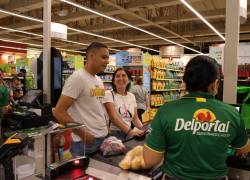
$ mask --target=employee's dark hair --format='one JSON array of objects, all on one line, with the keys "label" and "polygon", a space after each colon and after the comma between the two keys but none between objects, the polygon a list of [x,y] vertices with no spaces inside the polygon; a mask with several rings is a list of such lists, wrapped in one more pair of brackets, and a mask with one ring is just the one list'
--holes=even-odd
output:
[{"label": "employee's dark hair", "polygon": [[[126,74],[129,80],[129,75],[127,71],[125,69],[121,68],[117,68],[112,77],[112,85],[113,91],[117,93],[117,90],[115,85],[114,82],[115,77],[118,71],[124,71]],[[126,88],[126,93],[130,88],[131,83],[129,82]]]},{"label": "employee's dark hair", "polygon": [[87,47],[86,52],[86,57],[88,61],[88,57],[90,53],[91,52],[92,52],[99,49],[103,48],[107,48],[108,50],[108,47],[104,44],[97,42],[93,42]]},{"label": "employee's dark hair", "polygon": [[208,86],[217,79],[219,79],[219,65],[216,61],[216,60],[208,56],[202,55],[198,55],[190,60],[187,65],[185,69],[185,72],[183,77],[184,83],[185,81],[187,91],[192,92],[202,91],[203,92],[208,92]]}]

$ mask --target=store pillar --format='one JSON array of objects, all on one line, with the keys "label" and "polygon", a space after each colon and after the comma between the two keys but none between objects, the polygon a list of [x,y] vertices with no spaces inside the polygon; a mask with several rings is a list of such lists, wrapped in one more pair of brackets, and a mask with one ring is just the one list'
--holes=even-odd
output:
[{"label": "store pillar", "polygon": [[223,101],[227,103],[235,104],[236,103],[237,93],[238,65],[239,53],[239,9],[240,11],[239,4],[239,0],[227,0],[226,3],[226,40],[225,44],[224,65],[224,78],[223,97]]}]

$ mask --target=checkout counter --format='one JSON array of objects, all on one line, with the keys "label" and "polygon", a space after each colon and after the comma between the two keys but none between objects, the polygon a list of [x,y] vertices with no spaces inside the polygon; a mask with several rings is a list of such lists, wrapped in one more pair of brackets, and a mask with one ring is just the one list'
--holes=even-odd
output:
[{"label": "checkout counter", "polygon": [[[149,179],[157,180],[161,180],[162,176],[162,173],[159,166],[148,170],[141,170],[131,171],[133,170],[126,171],[122,170],[118,165],[120,161],[124,158],[124,154],[115,155],[111,156],[103,156],[102,152],[98,151],[87,158],[90,160],[84,161],[84,168],[73,171],[72,172],[64,171],[56,178],[51,178],[47,177],[46,179],[82,179],[87,178],[97,180],[101,179],[105,180],[116,179],[120,180],[127,179],[135,180],[133,179],[146,180],[151,180]],[[241,159],[235,156],[229,156],[227,162],[229,169],[228,176],[230,180],[246,180],[250,179],[250,156],[246,159]],[[137,139],[139,138],[131,138],[124,142],[124,144],[126,147],[126,152],[138,145],[144,145],[144,138]],[[39,128],[34,132],[30,132],[31,136],[37,136],[49,131],[44,128]],[[44,178],[39,178],[34,176],[33,179],[42,179]],[[53,131],[51,133],[55,133],[58,131]],[[71,126],[67,128],[72,128]]]},{"label": "checkout counter", "polygon": [[[227,161],[226,160],[228,167],[228,177],[233,180],[249,180],[250,178],[250,154],[249,152],[246,158],[244,158],[237,156],[233,153],[232,154],[228,156]],[[250,133],[248,130],[248,137],[250,140]]]},{"label": "checkout counter", "polygon": [[42,96],[42,91],[40,90],[29,90],[22,98],[20,101],[16,102],[10,102],[12,103],[12,107],[11,111],[3,115],[3,118],[1,122],[2,130],[2,134],[1,134],[4,138],[4,133],[11,130],[11,131],[15,130],[24,129],[43,126],[47,126],[49,121],[53,121],[52,111],[52,107],[49,105],[43,105],[39,103],[38,99],[41,94]]},{"label": "checkout counter", "polygon": [[[113,179],[132,179],[147,180],[151,179],[156,180],[160,180],[163,174],[162,173],[159,166],[148,170],[143,170],[131,171],[133,170],[126,171],[122,170],[118,165],[120,161],[124,158],[124,154],[109,156],[103,156],[101,151],[99,151],[91,155],[90,154],[88,160],[84,162],[84,168],[77,170],[77,177],[73,177],[75,172],[71,173],[68,172],[60,174],[60,179],[73,179],[71,178],[79,179],[83,179],[88,177],[90,179],[104,179],[108,180]],[[250,154],[246,159],[242,159],[233,155],[228,156],[227,162],[229,169],[228,176],[230,180],[250,180]],[[124,144],[126,147],[126,152],[138,145],[144,145],[145,136],[144,138],[130,138],[125,141]],[[5,135],[8,134],[9,130],[18,132],[25,128],[24,132],[30,133],[25,129],[30,127],[25,125],[25,120],[26,122],[30,121],[24,118],[23,118],[23,126],[18,127],[16,126],[10,126],[7,122],[7,127],[8,131],[5,131]],[[17,113],[18,114],[14,114],[6,116],[2,124],[6,126],[5,122],[11,119],[17,120],[24,116]],[[34,121],[38,119],[38,114],[34,115],[32,111],[24,111],[24,113],[32,113],[25,115],[27,118],[31,118]],[[35,134],[33,131],[31,136],[35,136],[43,134],[45,128],[39,128]],[[47,117],[48,110],[43,110],[41,108],[41,117]],[[47,126],[49,119],[43,121],[43,118],[39,119]],[[36,126],[41,126],[38,122]],[[55,178],[47,178],[45,179],[57,179]],[[46,162],[43,167],[47,166]],[[35,180],[40,178],[34,177]],[[29,106],[29,108],[35,108],[30,106]],[[31,123],[27,123],[28,126]],[[53,131],[54,134],[57,131]]]}]

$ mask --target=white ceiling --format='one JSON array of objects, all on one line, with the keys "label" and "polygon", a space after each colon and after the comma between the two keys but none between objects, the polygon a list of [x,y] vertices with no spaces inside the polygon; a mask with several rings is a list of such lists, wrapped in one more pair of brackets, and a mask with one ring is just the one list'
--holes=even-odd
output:
[{"label": "white ceiling", "polygon": [[[178,0],[70,0],[100,12],[144,29],[168,39],[192,47],[196,47],[197,49],[204,48],[212,43],[221,42],[221,39],[191,12]],[[141,45],[156,49],[163,45],[170,44],[160,39],[139,31],[104,18],[64,3],[58,0],[52,0],[52,21],[62,23],[71,27],[117,39],[135,44]],[[220,33],[224,34],[225,30],[225,0],[186,0],[190,4],[212,24]],[[43,0],[0,0],[0,9],[2,9],[32,17],[42,19],[43,9]],[[42,34],[42,23],[40,23],[8,15],[0,12],[0,26]],[[120,48],[127,47],[128,45],[107,40],[79,33],[68,31],[68,40],[89,44],[93,41],[99,41],[104,43],[113,48]],[[42,38],[16,32],[12,32],[0,29],[0,38],[22,41],[27,43],[42,44]],[[250,40],[250,19],[244,24],[240,26],[240,40],[246,41]],[[74,49],[85,49],[82,45],[64,42],[57,40],[53,40],[51,45],[63,48]]]}]

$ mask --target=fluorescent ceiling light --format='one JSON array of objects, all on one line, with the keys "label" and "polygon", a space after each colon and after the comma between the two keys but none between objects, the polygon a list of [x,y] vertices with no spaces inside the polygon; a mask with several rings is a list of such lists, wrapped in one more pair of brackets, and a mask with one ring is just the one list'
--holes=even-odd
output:
[{"label": "fluorescent ceiling light", "polygon": [[93,36],[98,37],[109,40],[121,43],[126,44],[130,46],[134,46],[139,47],[143,49],[145,49],[157,52],[158,53],[160,52],[157,50],[142,46],[134,44],[119,40],[104,36],[96,34],[81,30],[73,28],[68,27],[68,29],[74,31],[79,32],[85,34],[87,34]]},{"label": "fluorescent ceiling light", "polygon": [[84,51],[80,51],[67,49],[61,48],[57,48],[57,49],[65,51],[73,52],[80,53],[87,53]]},{"label": "fluorescent ceiling light", "polygon": [[[68,27],[68,29],[79,32],[90,35],[103,38],[106,39],[107,39],[117,42],[125,44],[132,46],[140,47],[140,48],[149,50],[154,51],[159,53],[159,51],[154,49],[149,48],[142,46],[141,46],[134,44],[119,40],[107,37],[92,33],[76,29]],[[19,15],[19,14],[7,11],[0,9],[0,12],[15,16],[20,17],[22,18],[31,20],[43,23],[43,20],[38,19],[23,15]],[[20,32],[20,33],[24,32],[24,31],[11,29],[12,28],[7,28],[0,26],[0,28],[7,30],[16,32]],[[25,31],[25,33],[26,34],[37,36],[43,37],[44,36],[39,34],[33,33],[32,33]],[[66,40],[65,40],[63,41],[68,41]],[[79,43],[77,42],[76,42],[74,43]],[[73,42],[72,40],[71,42]]]},{"label": "fluorescent ceiling light", "polygon": [[26,34],[36,36],[42,37],[44,36],[36,33],[33,33],[25,31],[18,30],[14,29],[1,26],[0,25],[0,29],[3,29],[9,31],[17,32]]},{"label": "fluorescent ceiling light", "polygon": [[10,15],[18,17],[27,19],[37,22],[43,23],[43,20],[42,20],[28,16],[15,13],[2,9],[0,9],[0,12]]},{"label": "fluorescent ceiling light", "polygon": [[90,45],[88,44],[82,43],[69,40],[67,40],[59,39],[62,41],[72,43],[81,45],[86,46]]},{"label": "fluorescent ceiling light", "polygon": [[71,5],[79,8],[92,13],[106,18],[108,19],[116,22],[127,26],[140,31],[153,36],[159,39],[161,39],[168,42],[184,48],[188,49],[197,53],[202,54],[202,53],[192,48],[190,48],[186,46],[175,42],[165,38],[153,33],[141,28],[135,26],[128,23],[124,22],[120,20],[106,15],[102,13],[96,11],[87,7],[81,5],[67,0],[59,0],[61,1]]},{"label": "fluorescent ceiling light", "polygon": [[222,39],[223,39],[224,42],[225,40],[225,39],[223,35],[210,24],[203,16],[199,13],[190,5],[184,0],[180,0],[183,4],[197,16],[211,29]]},{"label": "fluorescent ceiling light", "polygon": [[[40,47],[44,47],[42,45],[29,43],[22,42],[18,41],[11,40],[1,39],[0,37],[0,41],[10,42],[15,43],[28,45]],[[71,52],[84,53],[85,53],[84,51],[80,51],[74,50],[69,49],[57,48],[58,49]],[[0,47],[11,48],[9,49],[24,50],[29,50],[27,49],[22,48],[18,48],[7,46],[1,46],[0,44]],[[42,49],[39,48],[35,48],[40,50]]]},{"label": "fluorescent ceiling light", "polygon": [[42,45],[29,43],[18,41],[11,40],[5,39],[0,38],[0,41],[10,42],[15,43],[28,45],[40,47],[42,47]]},{"label": "fluorescent ceiling light", "polygon": [[[25,31],[17,30],[13,29],[0,26],[0,29],[2,29],[10,31],[17,32],[25,34],[37,36],[42,37],[44,36],[39,34],[33,33],[32,33]],[[0,37],[0,40],[5,41],[7,41],[17,43],[25,44],[29,45],[34,46],[42,47],[42,45],[36,44],[27,43],[23,42],[10,40],[2,39]],[[88,46],[89,44],[82,43],[74,41],[69,40],[65,40],[61,39],[61,41],[67,42],[75,44],[83,45],[84,46]],[[119,49],[109,48],[111,50],[116,51],[120,51]]]},{"label": "fluorescent ceiling light", "polygon": [[8,46],[4,46],[0,45],[0,48],[5,48],[17,50],[29,50],[26,48],[21,48]]},{"label": "fluorescent ceiling light", "polygon": [[108,48],[111,50],[115,51],[120,52],[121,50],[113,48]]}]

